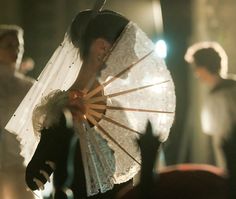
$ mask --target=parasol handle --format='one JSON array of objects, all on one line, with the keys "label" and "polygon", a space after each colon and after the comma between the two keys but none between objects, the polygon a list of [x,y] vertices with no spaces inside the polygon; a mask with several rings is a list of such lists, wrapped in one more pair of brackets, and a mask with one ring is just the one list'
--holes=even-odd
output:
[{"label": "parasol handle", "polygon": [[93,8],[94,11],[97,12],[101,11],[103,8],[106,2],[106,0],[97,0],[95,3],[94,7]]}]

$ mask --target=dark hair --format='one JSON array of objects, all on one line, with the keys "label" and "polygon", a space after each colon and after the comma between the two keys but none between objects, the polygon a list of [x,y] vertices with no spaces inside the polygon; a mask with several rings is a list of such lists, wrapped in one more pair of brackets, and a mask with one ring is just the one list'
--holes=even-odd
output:
[{"label": "dark hair", "polygon": [[18,35],[17,37],[18,33],[16,30],[8,30],[4,32],[5,33],[0,34],[0,41],[6,37],[6,36],[10,36],[8,35],[15,36],[18,40]]},{"label": "dark hair", "polygon": [[197,68],[198,67],[203,67],[207,69],[207,70],[213,74],[219,74],[221,67],[221,57],[217,51],[213,48],[209,47],[210,48],[205,48],[198,50],[193,54],[194,62]]},{"label": "dark hair", "polygon": [[129,20],[117,13],[109,10],[105,10],[97,13],[95,13],[91,10],[87,10],[87,11],[80,12],[75,18],[72,23],[71,25],[69,34],[72,42],[75,46],[79,48],[82,60],[83,59],[85,59],[88,55],[91,44],[94,40],[98,38],[102,38],[106,40],[112,44],[119,36],[127,24],[128,24]]},{"label": "dark hair", "polygon": [[20,27],[16,25],[11,25],[1,24],[0,27],[0,40],[9,35],[14,36],[15,36],[19,39],[22,39],[18,37],[23,37],[23,29]]}]

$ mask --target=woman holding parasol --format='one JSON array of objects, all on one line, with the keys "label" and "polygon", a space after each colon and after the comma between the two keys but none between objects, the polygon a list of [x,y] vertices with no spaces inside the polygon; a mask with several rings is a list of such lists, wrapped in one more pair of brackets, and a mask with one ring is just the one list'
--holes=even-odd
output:
[{"label": "woman holding parasol", "polygon": [[[140,164],[140,155],[135,143],[137,135],[144,130],[147,119],[155,122],[162,133],[161,138],[166,139],[174,116],[175,100],[172,79],[163,62],[153,54],[153,44],[137,26],[119,14],[112,11],[100,11],[104,1],[98,1],[94,9],[80,12],[73,21],[69,32],[65,36],[63,43],[57,49],[38,79],[38,81],[29,92],[7,127],[13,131],[16,124],[17,116],[21,115],[21,122],[18,126],[18,136],[25,147],[21,150],[28,164],[26,172],[26,180],[29,187],[34,190],[40,188],[49,178],[50,174],[54,171],[55,198],[65,198],[72,192],[75,198],[90,197],[101,192],[103,197],[112,198],[108,191],[112,189],[114,185],[129,181],[138,172]],[[36,135],[40,136],[40,141],[24,138],[31,133],[31,126],[27,124],[28,113],[24,106],[33,107],[38,103],[33,113],[33,124]],[[46,96],[39,105],[40,96]],[[29,151],[35,151],[34,154],[29,155]],[[145,101],[140,99],[149,96]]]}]

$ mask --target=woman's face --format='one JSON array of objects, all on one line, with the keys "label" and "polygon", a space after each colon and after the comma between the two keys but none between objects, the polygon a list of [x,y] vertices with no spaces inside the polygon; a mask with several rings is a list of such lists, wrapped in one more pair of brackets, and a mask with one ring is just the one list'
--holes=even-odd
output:
[{"label": "woman's face", "polygon": [[89,52],[89,56],[88,57],[87,62],[92,64],[92,68],[94,69],[94,73],[95,71],[99,76],[101,72],[105,67],[104,61],[109,52],[110,48],[111,48],[111,44],[107,41],[105,39],[99,38],[95,40],[94,40],[91,45]]}]

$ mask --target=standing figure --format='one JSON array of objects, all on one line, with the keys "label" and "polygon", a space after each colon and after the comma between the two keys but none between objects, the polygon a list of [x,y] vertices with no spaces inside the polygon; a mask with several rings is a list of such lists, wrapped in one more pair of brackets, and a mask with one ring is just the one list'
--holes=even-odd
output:
[{"label": "standing figure", "polygon": [[[121,15],[110,10],[100,10],[104,1],[97,0],[94,9],[80,12],[73,21],[61,44],[56,50],[37,80],[20,105],[6,127],[12,132],[16,131],[23,146],[21,153],[25,155],[25,161],[28,165],[26,171],[26,182],[30,189],[43,189],[44,184],[49,180],[49,176],[53,173],[54,178],[55,198],[113,198],[117,191],[126,184],[132,185],[131,181],[140,168],[140,153],[136,142],[137,138],[145,129],[147,118],[154,123],[156,133],[162,132],[160,136],[162,141],[166,141],[174,116],[175,102],[174,87],[172,79],[163,61],[154,52],[154,45],[141,29]],[[36,136],[33,136],[33,127]]]},{"label": "standing figure", "polygon": [[19,70],[18,68],[18,72],[22,74],[23,75],[28,76],[28,73],[34,69],[35,65],[35,64],[34,60],[30,57],[23,57],[22,62],[20,65]]},{"label": "standing figure", "polygon": [[23,157],[20,156],[20,145],[15,135],[12,134],[5,130],[4,128],[6,124],[11,117],[15,110],[22,100],[30,88],[32,84],[32,80],[28,78],[27,79],[20,76],[16,75],[16,70],[21,62],[21,58],[23,53],[23,31],[20,27],[13,25],[0,25],[0,198],[19,199],[30,199],[34,198],[32,193],[26,190],[26,187],[24,179],[25,168],[23,165]]},{"label": "standing figure", "polygon": [[198,78],[210,88],[210,90],[203,108],[202,113],[202,126],[205,133],[212,135],[213,145],[216,161],[217,166],[222,168],[226,168],[225,159],[222,150],[223,144],[229,140],[236,132],[235,123],[236,125],[236,81],[231,79],[225,79],[221,77],[221,72],[224,66],[227,61],[227,57],[222,47],[218,44],[214,42],[207,42],[209,43],[196,44],[189,48],[186,54],[186,60],[193,64],[193,68],[195,73]]},{"label": "standing figure", "polygon": [[[115,162],[113,150],[108,145],[107,141],[94,131],[88,130],[88,133],[83,132],[84,125],[86,129],[94,126],[94,124],[85,122],[83,116],[87,108],[83,101],[83,96],[88,88],[96,88],[99,84],[97,77],[104,66],[104,60],[112,46],[128,23],[129,21],[124,17],[112,11],[100,11],[89,10],[78,13],[71,26],[69,34],[71,42],[79,49],[82,65],[78,75],[73,85],[66,91],[58,91],[52,92],[42,104],[38,105],[34,111],[33,118],[34,128],[40,132],[40,141],[33,156],[26,169],[26,182],[30,189],[35,190],[41,188],[49,180],[49,176],[54,172],[54,184],[55,192],[54,199],[68,198],[71,192],[74,198],[87,198],[87,196],[98,198],[113,198],[117,189],[128,183],[113,186],[113,175],[115,171]],[[90,151],[91,155],[87,156],[88,151],[83,151],[84,144]],[[99,97],[103,96],[103,89],[96,94]],[[75,129],[75,123],[79,123],[76,131]],[[98,104],[105,105],[105,100]],[[42,121],[42,116],[45,116]],[[94,139],[91,141],[87,140]],[[100,193],[99,195],[94,195]]]}]

